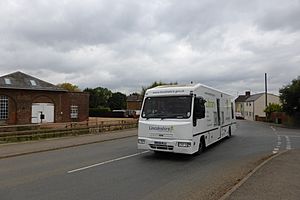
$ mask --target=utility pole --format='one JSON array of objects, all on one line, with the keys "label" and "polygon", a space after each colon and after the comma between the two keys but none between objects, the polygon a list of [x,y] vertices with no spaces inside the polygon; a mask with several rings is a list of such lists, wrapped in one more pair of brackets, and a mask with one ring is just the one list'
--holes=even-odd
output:
[{"label": "utility pole", "polygon": [[[268,104],[267,103],[267,73],[265,73],[265,107],[266,109]],[[266,121],[267,119],[267,112],[266,114]]]}]

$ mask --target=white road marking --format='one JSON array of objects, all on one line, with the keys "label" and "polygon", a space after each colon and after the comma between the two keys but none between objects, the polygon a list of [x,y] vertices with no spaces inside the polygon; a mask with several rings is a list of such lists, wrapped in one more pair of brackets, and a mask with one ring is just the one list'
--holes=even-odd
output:
[{"label": "white road marking", "polygon": [[67,173],[72,173],[84,170],[95,167],[110,163],[117,161],[118,161],[132,157],[140,155],[146,153],[150,152],[148,151],[144,151],[142,152],[141,152],[125,156],[110,160],[98,163],[84,167],[83,167],[76,169],[68,171]]},{"label": "white road marking", "polygon": [[277,154],[280,148],[281,144],[281,138],[279,134],[278,136],[276,129],[272,126],[270,126],[273,131],[273,132],[277,137],[277,146],[275,147],[274,148],[272,152],[273,154]]},{"label": "white road marking", "polygon": [[291,149],[291,142],[289,137],[287,136],[285,136],[286,140],[286,149],[289,150]]},{"label": "white road marking", "polygon": [[276,129],[272,126],[271,127],[271,128],[275,133]]},{"label": "white road marking", "polygon": [[299,137],[300,137],[300,136],[290,135],[286,135],[284,136],[293,137],[297,137],[295,138]]}]

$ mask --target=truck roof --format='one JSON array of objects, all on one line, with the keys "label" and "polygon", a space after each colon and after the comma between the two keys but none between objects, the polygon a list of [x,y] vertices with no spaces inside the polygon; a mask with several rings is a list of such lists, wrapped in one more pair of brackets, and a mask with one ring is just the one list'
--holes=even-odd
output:
[{"label": "truck roof", "polygon": [[154,88],[148,89],[146,92],[146,96],[150,93],[152,93],[154,95],[165,95],[163,94],[174,95],[179,94],[188,95],[192,92],[199,88],[204,88],[215,91],[216,92],[231,96],[233,95],[231,95],[226,93],[211,87],[198,83],[194,84],[178,85],[164,85],[158,86]]}]

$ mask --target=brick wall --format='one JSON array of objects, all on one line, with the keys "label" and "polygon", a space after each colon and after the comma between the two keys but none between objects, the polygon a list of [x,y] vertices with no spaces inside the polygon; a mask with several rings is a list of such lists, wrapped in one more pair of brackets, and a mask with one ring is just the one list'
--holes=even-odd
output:
[{"label": "brick wall", "polygon": [[[62,119],[63,122],[78,121],[83,121],[88,119],[89,115],[89,93],[75,92],[67,92],[69,93],[64,93],[62,97],[64,103],[62,106],[61,112],[63,112],[62,115],[63,116]],[[71,105],[78,106],[78,119],[72,119],[70,115],[71,109]]]},{"label": "brick wall", "polygon": [[127,101],[127,110],[141,110],[142,105],[142,101]]},{"label": "brick wall", "polygon": [[74,121],[70,117],[70,109],[71,105],[78,105],[79,112],[78,119],[76,121],[82,121],[88,119],[89,96],[87,93],[79,92],[74,93],[70,92],[52,91],[23,90],[13,89],[0,89],[0,95],[8,96],[9,102],[9,115],[7,120],[1,120],[1,124],[27,124],[31,123],[31,115],[32,103],[50,103],[54,104],[54,122],[65,122]]}]

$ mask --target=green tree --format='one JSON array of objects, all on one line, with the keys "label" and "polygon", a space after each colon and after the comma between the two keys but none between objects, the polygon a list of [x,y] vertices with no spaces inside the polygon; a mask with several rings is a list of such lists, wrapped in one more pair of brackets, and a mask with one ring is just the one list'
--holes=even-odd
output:
[{"label": "green tree", "polygon": [[264,111],[264,113],[265,111],[268,118],[269,118],[271,114],[271,113],[276,112],[282,112],[282,106],[278,104],[274,103],[269,103],[269,104]]},{"label": "green tree", "polygon": [[163,85],[177,85],[178,83],[176,82],[172,83],[174,82],[166,83],[165,83],[161,81],[158,82],[156,81],[154,82],[149,86],[145,87],[142,87],[141,95],[143,98],[147,89],[148,91],[148,89]]},{"label": "green tree", "polygon": [[115,92],[117,93],[113,93],[111,97],[108,100],[108,104],[111,110],[119,110],[126,109],[126,95],[119,92]]},{"label": "green tree", "polygon": [[299,77],[296,79],[292,80],[291,84],[289,84],[285,86],[279,90],[280,94],[280,99],[282,103],[282,107],[284,112],[285,112],[289,115],[294,117],[300,113],[300,77]]},{"label": "green tree", "polygon": [[70,83],[64,82],[66,83],[63,83],[57,84],[57,86],[63,89],[67,90],[71,92],[79,92],[81,91],[78,87],[77,85],[74,85]]},{"label": "green tree", "polygon": [[87,88],[83,91],[85,92],[89,92],[90,95],[89,100],[89,107],[92,108],[105,108],[109,107],[108,103],[108,99],[112,96],[112,92],[108,89],[106,88],[98,87],[93,89],[91,88]]}]

